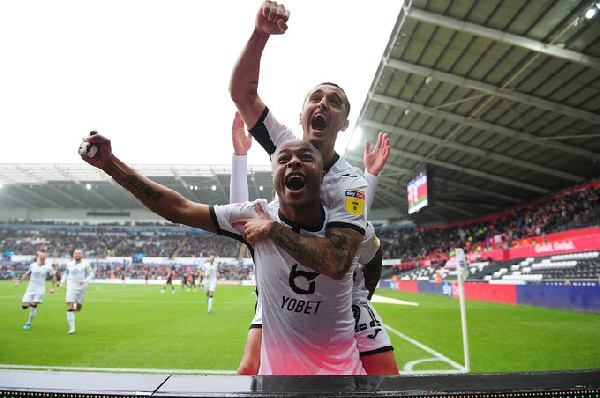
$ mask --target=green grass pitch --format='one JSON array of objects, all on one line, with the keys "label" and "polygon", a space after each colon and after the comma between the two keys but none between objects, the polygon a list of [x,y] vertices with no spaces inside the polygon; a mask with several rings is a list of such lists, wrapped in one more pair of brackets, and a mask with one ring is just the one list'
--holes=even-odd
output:
[{"label": "green grass pitch", "polygon": [[[76,314],[76,334],[67,336],[65,290],[59,290],[54,294],[47,293],[30,330],[22,330],[30,313],[19,305],[27,283],[15,288],[12,281],[0,281],[0,366],[32,366],[42,368],[121,369],[161,369],[174,373],[218,373],[222,371],[235,371],[241,357],[248,326],[253,314],[255,301],[253,287],[218,285],[212,314],[207,313],[206,297],[203,292],[189,292],[175,286],[176,294],[159,294],[160,285],[114,285],[92,284],[88,288],[83,309]],[[471,371],[478,373],[519,372],[590,369],[600,368],[600,316],[595,314],[492,303],[466,301]],[[376,294],[420,304],[416,306],[376,303],[375,307],[388,326],[399,368],[416,372],[444,372],[456,370],[452,363],[463,365],[464,361],[458,300],[440,296],[412,294],[379,289]]]}]

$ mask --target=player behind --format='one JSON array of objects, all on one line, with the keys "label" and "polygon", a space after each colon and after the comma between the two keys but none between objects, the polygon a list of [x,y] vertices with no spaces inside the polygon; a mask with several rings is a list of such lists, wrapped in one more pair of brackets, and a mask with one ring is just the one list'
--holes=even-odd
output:
[{"label": "player behind", "polygon": [[[93,131],[84,141],[96,148],[93,153],[83,152],[82,159],[93,166],[103,170],[147,207],[167,220],[227,236],[247,244],[252,248],[256,266],[258,287],[262,300],[263,333],[260,374],[271,375],[365,374],[354,337],[354,322],[351,306],[352,272],[328,261],[318,261],[323,257],[322,248],[316,246],[309,249],[308,257],[316,260],[308,265],[299,262],[275,243],[276,239],[287,239],[282,230],[290,229],[294,232],[293,239],[297,241],[310,236],[324,238],[329,212],[321,203],[319,193],[323,177],[323,162],[319,151],[307,142],[298,140],[285,142],[272,157],[273,181],[279,199],[269,203],[264,199],[238,204],[214,206],[192,202],[176,192],[154,182],[136,172],[112,154],[111,141]],[[273,232],[273,238],[264,239],[260,236],[262,228],[255,228],[247,222],[255,218]]]},{"label": "player behind", "polygon": [[67,312],[67,319],[69,327],[68,334],[75,334],[75,311],[81,311],[88,283],[94,278],[94,271],[90,264],[82,259],[83,255],[82,250],[76,249],[73,253],[73,260],[67,263],[61,279],[61,288],[66,283],[67,290],[66,294]]},{"label": "player behind", "polygon": [[48,275],[51,275],[52,279],[52,284],[50,289],[50,293],[54,293],[54,287],[56,284],[56,276],[54,268],[50,264],[46,264],[46,253],[41,251],[38,254],[37,262],[32,262],[29,266],[28,272],[24,273],[20,280],[15,283],[14,288],[18,287],[25,279],[29,278],[30,280],[22,299],[22,308],[25,309],[29,308],[29,317],[27,322],[23,327],[23,329],[30,329],[33,320],[37,313],[37,306],[42,303],[45,293],[45,282]]},{"label": "player behind", "polygon": [[173,272],[171,266],[167,266],[166,271],[167,272],[166,277],[166,282],[164,287],[160,290],[159,289],[159,293],[165,293],[165,290],[167,286],[171,286],[171,294],[175,294],[173,283],[172,284]]},{"label": "player behind", "polygon": [[[273,230],[261,230],[257,236],[275,239],[282,248],[300,262],[309,264],[320,261],[336,267],[341,276],[350,269],[365,231],[367,217],[365,206],[366,180],[362,172],[345,161],[334,149],[338,133],[347,129],[349,121],[350,104],[342,88],[332,83],[323,83],[311,90],[304,101],[300,119],[303,129],[303,139],[309,142],[319,150],[323,158],[325,175],[321,190],[322,203],[330,209],[330,218],[326,227],[326,239],[312,238],[296,239],[291,231],[283,231],[284,237],[273,236]],[[258,94],[258,86],[262,53],[271,35],[285,34],[289,13],[284,6],[271,1],[264,1],[255,19],[255,29],[234,66],[230,83],[231,97],[252,135],[271,156],[282,143],[296,138],[293,132],[278,122]],[[247,228],[258,228],[258,221],[247,224]],[[309,257],[314,252],[319,252],[319,259]]]},{"label": "player behind", "polygon": [[203,278],[204,284],[204,290],[206,294],[208,306],[207,312],[210,313],[212,312],[212,308],[214,297],[214,293],[216,289],[218,277],[218,264],[216,261],[216,253],[212,252],[209,257],[209,260],[203,264],[201,270]]}]

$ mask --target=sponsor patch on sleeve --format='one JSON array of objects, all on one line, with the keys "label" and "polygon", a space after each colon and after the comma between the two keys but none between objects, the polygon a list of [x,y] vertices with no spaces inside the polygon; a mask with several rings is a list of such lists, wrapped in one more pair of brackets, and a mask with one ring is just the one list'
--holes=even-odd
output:
[{"label": "sponsor patch on sleeve", "polygon": [[345,206],[346,210],[349,214],[356,215],[361,215],[364,211],[365,195],[363,191],[357,190],[345,190]]}]

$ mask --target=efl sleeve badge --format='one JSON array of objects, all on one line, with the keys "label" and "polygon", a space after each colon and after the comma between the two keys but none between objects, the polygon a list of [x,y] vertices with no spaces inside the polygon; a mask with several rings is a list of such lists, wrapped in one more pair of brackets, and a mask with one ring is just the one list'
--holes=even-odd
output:
[{"label": "efl sleeve badge", "polygon": [[346,210],[349,214],[358,215],[362,214],[364,211],[365,195],[363,191],[355,190],[345,190],[345,206]]}]

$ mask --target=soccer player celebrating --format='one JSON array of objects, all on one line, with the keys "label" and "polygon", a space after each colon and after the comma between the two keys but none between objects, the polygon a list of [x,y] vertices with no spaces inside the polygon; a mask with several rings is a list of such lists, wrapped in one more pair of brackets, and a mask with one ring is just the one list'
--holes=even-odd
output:
[{"label": "soccer player celebrating", "polygon": [[[262,301],[263,337],[261,352],[261,368],[258,374],[303,375],[364,374],[354,334],[354,320],[352,314],[352,272],[336,262],[320,261],[322,254],[318,246],[312,247],[307,257],[315,260],[308,263],[299,262],[276,244],[275,238],[288,239],[283,230],[293,230],[293,240],[299,241],[309,236],[324,237],[329,213],[321,204],[319,194],[323,176],[323,162],[320,152],[307,142],[298,140],[286,142],[273,154],[273,181],[279,200],[268,203],[265,199],[221,206],[196,203],[138,173],[113,155],[110,140],[93,132],[84,139],[96,149],[93,154],[82,153],[82,159],[93,166],[103,170],[151,210],[170,221],[230,237],[247,244],[252,248],[256,266],[258,287]],[[264,230],[271,231],[272,238],[268,239],[261,235]]]},{"label": "soccer player celebrating", "polygon": [[208,314],[212,312],[213,299],[217,284],[218,276],[218,265],[216,261],[216,253],[211,253],[209,257],[209,261],[205,262],[202,266],[202,272],[204,284],[204,289],[207,297],[208,309],[207,308]]},{"label": "soccer player celebrating", "polygon": [[75,249],[73,255],[73,260],[68,262],[61,279],[61,287],[63,287],[66,280],[67,291],[66,295],[67,311],[67,319],[69,327],[68,334],[75,334],[75,311],[81,311],[88,283],[93,279],[94,275],[93,269],[89,263],[82,260],[83,254],[81,249]]},{"label": "soccer player celebrating", "polygon": [[40,251],[38,254],[37,262],[32,262],[29,267],[28,271],[24,273],[20,280],[15,283],[14,288],[18,287],[23,281],[29,277],[30,281],[22,299],[22,308],[25,309],[30,308],[29,318],[23,329],[29,330],[33,321],[33,320],[37,313],[37,306],[42,303],[45,295],[45,282],[48,275],[52,275],[52,284],[50,289],[50,293],[54,293],[54,286],[57,284],[55,271],[52,266],[46,263],[46,253]]},{"label": "soccer player celebrating", "polygon": [[[320,261],[337,262],[343,271],[355,266],[354,261],[367,229],[367,209],[374,197],[368,193],[367,179],[375,179],[389,155],[389,140],[385,134],[380,133],[375,150],[382,149],[387,152],[382,165],[369,163],[375,158],[370,156],[370,143],[365,146],[365,163],[369,172],[381,166],[374,174],[364,176],[362,171],[350,165],[334,149],[338,134],[346,130],[349,124],[350,103],[343,89],[334,83],[326,82],[313,87],[305,98],[300,116],[304,139],[314,145],[321,153],[324,161],[324,181],[320,191],[323,205],[328,206],[331,212],[326,239],[295,240],[288,236],[284,239],[272,237],[272,231],[262,230],[256,236],[272,238],[298,261],[310,263],[307,254],[312,252],[311,247],[319,247],[322,254]],[[282,143],[296,138],[294,133],[276,120],[274,116],[258,94],[258,86],[262,53],[271,35],[282,35],[288,30],[289,11],[281,4],[268,0],[263,2],[255,18],[255,28],[233,68],[230,85],[231,97],[252,135],[271,156]],[[385,352],[369,351],[366,360],[378,364],[372,368],[374,374],[397,374],[397,366],[393,354],[388,347]],[[372,257],[371,266],[359,269],[365,276],[363,285],[372,289],[373,283],[377,283],[381,270],[381,258]],[[358,328],[364,318],[362,314],[370,304],[355,306]],[[246,226],[257,230],[258,225],[251,221]],[[367,335],[376,336],[375,331]],[[380,367],[383,360],[386,365]]]},{"label": "soccer player celebrating", "polygon": [[[389,336],[383,325],[383,321],[369,301],[379,280],[382,261],[382,252],[372,224],[368,221],[366,232],[354,262],[353,273],[352,309],[355,322],[355,335],[364,368],[368,375],[398,374],[398,370]],[[230,203],[245,202],[248,198],[246,155],[252,144],[252,136],[245,133],[244,123],[237,111],[232,126],[232,141],[234,152],[232,159],[232,169],[230,185]],[[241,362],[237,372],[242,375],[256,375],[260,366],[260,357],[262,329],[262,303],[258,296],[254,316],[247,334],[247,338]],[[366,143],[364,159],[367,169],[374,168],[379,173],[387,160],[386,144],[381,140],[383,134],[380,134],[377,147],[371,153],[370,145]],[[377,180],[367,179],[369,197],[373,197]],[[377,272],[373,275],[372,268]]]}]

